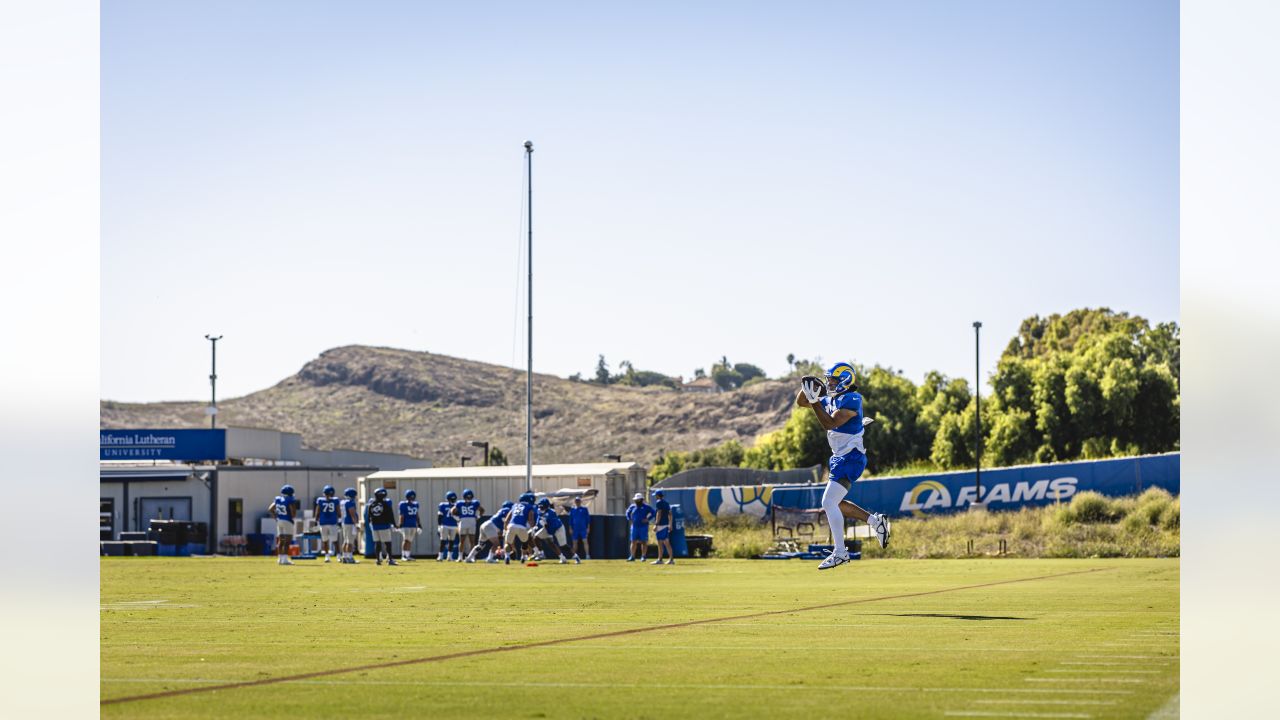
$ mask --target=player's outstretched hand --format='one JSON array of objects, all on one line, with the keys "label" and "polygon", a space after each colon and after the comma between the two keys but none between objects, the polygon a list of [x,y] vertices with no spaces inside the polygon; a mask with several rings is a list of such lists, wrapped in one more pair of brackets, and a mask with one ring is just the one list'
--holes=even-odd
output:
[{"label": "player's outstretched hand", "polygon": [[804,376],[801,380],[801,390],[810,404],[817,402],[820,398],[826,394],[826,387],[825,382],[818,378],[813,376]]},{"label": "player's outstretched hand", "polygon": [[802,407],[809,407],[810,404],[803,390],[797,392],[796,402],[797,406]]}]

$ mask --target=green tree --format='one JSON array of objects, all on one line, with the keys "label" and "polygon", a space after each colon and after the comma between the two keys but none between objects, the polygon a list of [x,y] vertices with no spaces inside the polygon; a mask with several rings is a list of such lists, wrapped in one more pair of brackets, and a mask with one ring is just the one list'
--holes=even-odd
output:
[{"label": "green tree", "polygon": [[868,454],[868,471],[875,474],[891,467],[908,464],[928,456],[934,433],[921,422],[921,409],[919,401],[919,389],[899,372],[878,365],[868,370],[859,368],[857,372],[859,390],[864,399],[864,415],[876,418],[876,423],[868,432],[865,443],[875,451]]},{"label": "green tree", "polygon": [[757,366],[747,363],[735,363],[733,369],[742,379],[741,384],[745,384],[756,378],[765,379],[766,377],[765,372]]},{"label": "green tree", "polygon": [[489,450],[488,464],[492,466],[504,466],[508,465],[508,459],[501,449],[493,445]]},{"label": "green tree", "polygon": [[608,363],[607,365],[605,358],[602,354],[600,354],[596,366],[594,382],[601,385],[608,385],[611,380]]}]

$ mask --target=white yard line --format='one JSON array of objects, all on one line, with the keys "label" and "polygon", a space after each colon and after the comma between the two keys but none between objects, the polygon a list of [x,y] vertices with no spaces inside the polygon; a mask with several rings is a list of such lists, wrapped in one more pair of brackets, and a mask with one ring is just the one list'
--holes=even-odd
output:
[{"label": "white yard line", "polygon": [[1086,712],[1003,712],[992,710],[946,710],[947,717],[1094,717]]},{"label": "white yard line", "polygon": [[1126,659],[1163,660],[1177,661],[1180,656],[1162,656],[1140,655],[1126,655],[1114,654],[1110,655],[1096,654],[1080,654],[1073,657],[1082,658]]},{"label": "white yard line", "polygon": [[1024,699],[1012,698],[1010,699],[979,699],[972,702],[976,704],[1008,704],[1033,705],[1110,706],[1118,703],[1114,700],[1092,700],[1075,698],[1069,699]]},{"label": "white yard line", "polygon": [[1108,675],[1131,675],[1135,674],[1144,675],[1154,675],[1167,674],[1167,670],[1146,670],[1120,669],[1120,667],[1104,670],[1100,669],[1096,670],[1090,670],[1085,667],[1066,667],[1066,669],[1060,669],[1046,670],[1046,673],[1100,673]]},{"label": "white yard line", "polygon": [[[280,683],[328,686],[461,686],[484,687],[559,688],[694,689],[716,689],[748,691],[754,689],[774,690],[813,691],[812,685],[765,685],[754,683],[727,684],[687,683],[651,683],[527,682],[494,681],[426,680],[383,681],[351,679],[347,680],[282,680]],[[825,691],[855,692],[936,693],[1009,693],[1115,695],[1131,695],[1133,691],[1104,689],[1002,688],[851,686],[828,686]],[[131,678],[100,678],[101,683],[178,683],[201,684],[233,684],[244,680],[195,678]]]},{"label": "white yard line", "polygon": [[1028,682],[1068,682],[1091,683],[1099,682],[1104,683],[1121,683],[1136,684],[1145,681],[1141,679],[1121,678],[1061,678],[1057,677],[1051,678],[1035,678],[1029,677],[1023,679]]},{"label": "white yard line", "polygon": [[[1144,663],[1122,662],[1094,661],[1062,661],[1060,665],[1077,666],[1109,666],[1119,668],[1144,667],[1151,667],[1154,663],[1148,662]],[[1170,662],[1171,660],[1162,660],[1162,662]]]}]

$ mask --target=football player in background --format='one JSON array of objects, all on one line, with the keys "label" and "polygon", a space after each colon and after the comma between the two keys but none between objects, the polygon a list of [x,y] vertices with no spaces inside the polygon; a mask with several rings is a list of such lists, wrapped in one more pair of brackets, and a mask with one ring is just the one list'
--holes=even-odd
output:
[{"label": "football player in background", "polygon": [[402,560],[407,561],[414,560],[411,556],[412,545],[417,536],[421,531],[420,507],[416,499],[416,491],[409,489],[404,494],[404,499],[400,502],[398,507],[400,519],[400,530],[403,537],[402,550]]},{"label": "football player in background", "polygon": [[524,556],[524,545],[528,543],[530,536],[529,528],[533,525],[536,515],[534,503],[535,495],[531,492],[524,492],[513,506],[508,516],[505,534],[505,562],[509,565],[513,555],[519,551],[518,560],[522,560]]},{"label": "football player in background", "polygon": [[336,490],[332,485],[327,485],[323,488],[322,495],[316,498],[314,511],[321,538],[321,550],[324,555],[324,562],[329,563],[337,548],[339,532],[339,501],[335,496]]},{"label": "football player in background", "polygon": [[[537,502],[537,527],[534,533],[534,538],[554,546],[559,557],[559,564],[568,564],[568,553],[567,540],[563,522],[558,516],[549,499],[545,497]],[[539,551],[537,559],[543,558],[543,553]]]},{"label": "football player in background", "polygon": [[355,488],[346,488],[344,492],[344,498],[341,503],[341,525],[343,542],[341,562],[345,564],[357,564],[353,554],[357,546],[359,519],[359,511],[357,497],[357,492]]},{"label": "football player in background", "polygon": [[474,562],[479,552],[488,548],[486,562],[497,563],[495,552],[501,549],[505,522],[514,504],[510,501],[505,501],[494,515],[481,523],[479,530],[479,541],[467,556],[466,562]]},{"label": "football player in background", "polygon": [[446,500],[438,504],[438,531],[440,542],[439,554],[437,558],[438,562],[451,559],[451,553],[456,555],[458,538],[458,518],[452,513],[458,498],[457,494],[452,491],[447,491]]},{"label": "football player in background", "polygon": [[851,517],[869,524],[882,548],[887,546],[890,534],[890,525],[883,515],[870,512],[845,499],[852,485],[861,475],[867,464],[863,435],[864,414],[862,396],[857,392],[855,374],[851,363],[838,362],[825,373],[825,388],[814,388],[805,383],[797,396],[796,405],[811,408],[827,435],[832,454],[829,463],[829,479],[822,498],[822,506],[826,513],[835,546],[832,553],[819,564],[819,569],[829,569],[849,561],[849,555],[844,543],[844,513],[841,507],[843,501]]},{"label": "football player in background", "polygon": [[367,503],[365,511],[365,520],[372,532],[377,559],[375,563],[381,566],[384,552],[389,566],[397,566],[392,549],[392,529],[395,525],[395,512],[391,502],[387,498],[387,489],[379,487],[375,490],[374,499]]},{"label": "football player in background", "polygon": [[455,561],[461,561],[462,556],[466,556],[476,543],[478,517],[483,515],[484,509],[475,498],[472,489],[463,489],[462,500],[455,504],[452,512],[458,519],[458,528],[461,556],[455,556]]},{"label": "football player in background", "polygon": [[654,514],[653,508],[645,503],[643,494],[637,492],[633,497],[633,504],[627,508],[626,517],[630,524],[630,554],[626,561],[631,562],[638,560],[644,562],[646,554],[649,530],[648,525]]},{"label": "football player in background", "polygon": [[280,492],[267,507],[267,512],[273,515],[276,520],[276,549],[278,557],[278,564],[285,565],[293,564],[288,554],[288,550],[291,544],[295,529],[296,508],[299,504],[298,500],[294,497],[295,491],[291,485],[286,484],[281,488]]},{"label": "football player in background", "polygon": [[668,560],[666,564],[674,564],[674,554],[670,540],[670,534],[673,522],[671,507],[664,497],[664,491],[660,489],[654,492],[656,517],[654,523],[655,537],[657,541],[658,557],[652,564],[658,565],[663,564],[663,550],[665,547]]},{"label": "football player in background", "polygon": [[588,542],[590,525],[590,512],[582,503],[582,497],[574,497],[573,506],[569,511],[570,521],[570,529],[572,537],[572,547],[575,563],[580,563],[580,559],[590,559]]}]

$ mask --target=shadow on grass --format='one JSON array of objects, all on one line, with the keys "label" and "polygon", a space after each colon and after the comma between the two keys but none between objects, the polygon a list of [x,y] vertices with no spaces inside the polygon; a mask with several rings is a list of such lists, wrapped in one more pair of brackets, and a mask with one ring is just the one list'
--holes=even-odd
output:
[{"label": "shadow on grass", "polygon": [[1004,616],[970,615],[930,613],[899,613],[895,614],[881,613],[885,616],[904,617],[937,618],[952,619],[975,621],[990,621],[1013,620],[1023,621],[1033,619],[1031,618]]}]

